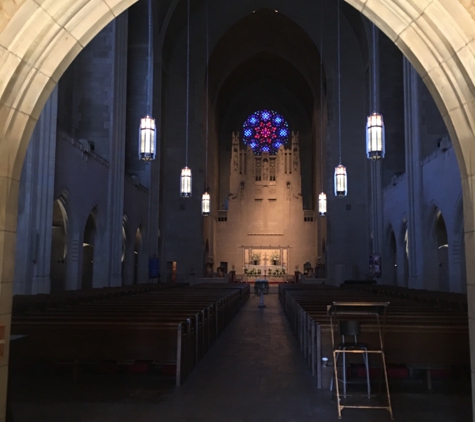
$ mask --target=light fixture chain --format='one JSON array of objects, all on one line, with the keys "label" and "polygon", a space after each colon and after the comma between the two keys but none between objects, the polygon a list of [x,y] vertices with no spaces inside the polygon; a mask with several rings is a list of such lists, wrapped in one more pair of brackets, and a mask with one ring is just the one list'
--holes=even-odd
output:
[{"label": "light fixture chain", "polygon": [[190,79],[190,0],[187,0],[187,47],[186,70],[186,121],[185,152],[185,164],[188,168],[188,150],[189,128],[189,101]]},{"label": "light fixture chain", "polygon": [[337,0],[337,26],[338,30],[337,37],[337,52],[338,88],[338,131],[339,153],[339,164],[341,164],[341,67],[340,36],[340,0]]},{"label": "light fixture chain", "polygon": [[150,117],[152,114],[151,106],[152,88],[152,66],[153,68],[152,59],[152,42],[153,38],[152,29],[152,0],[149,0],[148,3],[148,72],[147,101],[147,112]]},{"label": "light fixture chain", "polygon": [[205,134],[205,190],[207,190],[207,186],[208,180],[207,181],[208,173],[208,148],[209,126],[209,27],[208,4],[208,0],[205,0],[206,29],[206,64],[207,62],[206,70],[206,93],[205,91],[206,99],[206,111]]},{"label": "light fixture chain", "polygon": [[373,112],[377,112],[377,81],[376,50],[376,39],[377,35],[376,31],[376,27],[374,23],[371,23],[372,29],[372,49],[371,53],[372,59],[372,73],[371,77],[372,83],[372,92],[373,102],[372,106]]},{"label": "light fixture chain", "polygon": [[323,126],[323,0],[320,0],[320,133],[321,137],[320,141],[321,151],[320,161],[321,183],[321,187],[323,192],[323,133],[324,135]]}]

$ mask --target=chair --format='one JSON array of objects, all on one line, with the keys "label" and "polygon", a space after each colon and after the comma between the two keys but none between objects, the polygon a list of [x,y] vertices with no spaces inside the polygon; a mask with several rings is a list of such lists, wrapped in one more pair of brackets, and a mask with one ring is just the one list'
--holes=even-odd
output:
[{"label": "chair", "polygon": [[[346,353],[341,353],[338,351],[351,350],[361,350],[366,373],[367,389],[368,398],[371,393],[371,388],[369,374],[369,362],[367,348],[364,344],[358,342],[358,337],[361,332],[361,327],[359,321],[355,320],[341,320],[339,323],[339,331],[342,341],[339,345],[336,351],[336,360],[334,364],[337,366],[340,354],[342,355],[343,373],[342,384],[343,382],[343,395],[346,399],[347,372],[346,374]],[[353,341],[346,341],[346,337],[350,337],[353,336]],[[330,385],[330,391],[332,391],[333,383],[333,378]]]}]

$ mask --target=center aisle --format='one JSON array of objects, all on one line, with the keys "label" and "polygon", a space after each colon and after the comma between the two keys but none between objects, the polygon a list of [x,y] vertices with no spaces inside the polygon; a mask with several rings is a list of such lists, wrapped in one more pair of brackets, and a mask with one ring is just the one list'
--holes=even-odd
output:
[{"label": "center aisle", "polygon": [[[266,309],[258,309],[259,298],[252,296],[182,386],[156,407],[158,422],[338,422],[336,403],[328,390],[318,390],[300,351],[295,337],[279,303],[276,287],[271,287],[271,294],[265,297]],[[471,422],[470,397],[460,397],[456,395],[392,393],[393,408],[396,420],[403,422]],[[389,422],[389,413],[384,410],[345,409],[343,413],[343,420],[350,422]],[[149,422],[149,418],[139,418],[141,422]]]},{"label": "center aisle", "polygon": [[[251,295],[251,299],[244,305],[235,318],[181,388],[160,406],[160,420],[175,421],[181,420],[206,421],[305,421],[318,420],[317,416],[317,389],[308,369],[305,364],[288,322],[279,303],[277,294],[271,294],[265,297],[266,308],[262,310],[257,307],[259,299]],[[318,415],[322,417],[322,411],[320,407]]]}]

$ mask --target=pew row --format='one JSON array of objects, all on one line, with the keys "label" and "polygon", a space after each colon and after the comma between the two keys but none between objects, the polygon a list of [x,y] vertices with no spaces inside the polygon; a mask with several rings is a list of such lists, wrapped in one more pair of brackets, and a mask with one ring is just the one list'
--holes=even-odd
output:
[{"label": "pew row", "polygon": [[215,284],[214,288],[197,286],[182,288],[178,290],[163,290],[67,305],[12,315],[12,334],[26,336],[24,340],[12,345],[12,358],[16,360],[82,363],[90,362],[113,361],[123,362],[148,361],[158,365],[176,366],[175,381],[179,387],[241,307],[246,297],[246,287],[234,288],[221,288]]},{"label": "pew row", "polygon": [[376,285],[378,284],[369,285],[354,283],[352,285],[347,287],[352,289],[368,291],[378,295],[383,295],[387,297],[392,297],[412,300],[418,302],[423,302],[443,309],[468,312],[468,306],[467,295],[462,293],[434,291],[422,289],[414,289],[396,286],[386,285]]},{"label": "pew row", "polygon": [[48,308],[65,306],[84,302],[88,302],[100,300],[106,300],[113,297],[125,296],[163,290],[184,288],[189,285],[186,283],[149,283],[145,284],[139,284],[124,286],[96,288],[80,290],[68,291],[52,294],[20,295],[13,296],[12,313],[16,315],[33,310],[40,310]]},{"label": "pew row", "polygon": [[[357,290],[327,286],[279,286],[279,296],[285,312],[297,337],[304,355],[312,369],[312,374],[317,376],[318,385],[321,386],[321,358],[331,356],[332,349],[330,329],[330,319],[327,313],[327,306],[335,301],[342,302],[372,302],[389,301],[385,325],[384,347],[387,364],[429,369],[456,366],[469,366],[470,360],[468,329],[468,317],[466,312],[443,309],[428,303],[390,297],[364,290]],[[357,340],[370,345],[377,344],[378,337],[377,328],[373,320],[361,318],[362,333]]]}]

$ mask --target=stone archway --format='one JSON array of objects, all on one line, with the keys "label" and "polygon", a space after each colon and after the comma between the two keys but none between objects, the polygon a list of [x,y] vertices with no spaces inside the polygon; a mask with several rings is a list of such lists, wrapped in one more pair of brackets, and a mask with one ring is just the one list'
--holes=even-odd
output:
[{"label": "stone archway", "polygon": [[[28,143],[41,110],[60,76],[87,43],[108,23],[137,0],[51,0],[45,3],[32,0],[1,1],[0,10],[0,249],[0,322],[9,327],[10,321],[19,181],[22,164]],[[423,78],[440,110],[454,143],[461,172],[464,197],[464,212],[466,256],[475,254],[475,193],[471,192],[475,172],[471,167],[475,150],[475,31],[475,0],[345,0],[370,19],[394,42],[409,59]],[[8,356],[8,340],[5,355],[0,364],[0,390],[6,391]],[[475,279],[475,267],[467,266],[469,300],[475,299],[475,292],[471,285]],[[0,396],[0,421],[4,419],[5,395]],[[475,322],[471,314],[471,332],[475,333]],[[475,369],[475,351],[472,351],[473,367]]]}]

